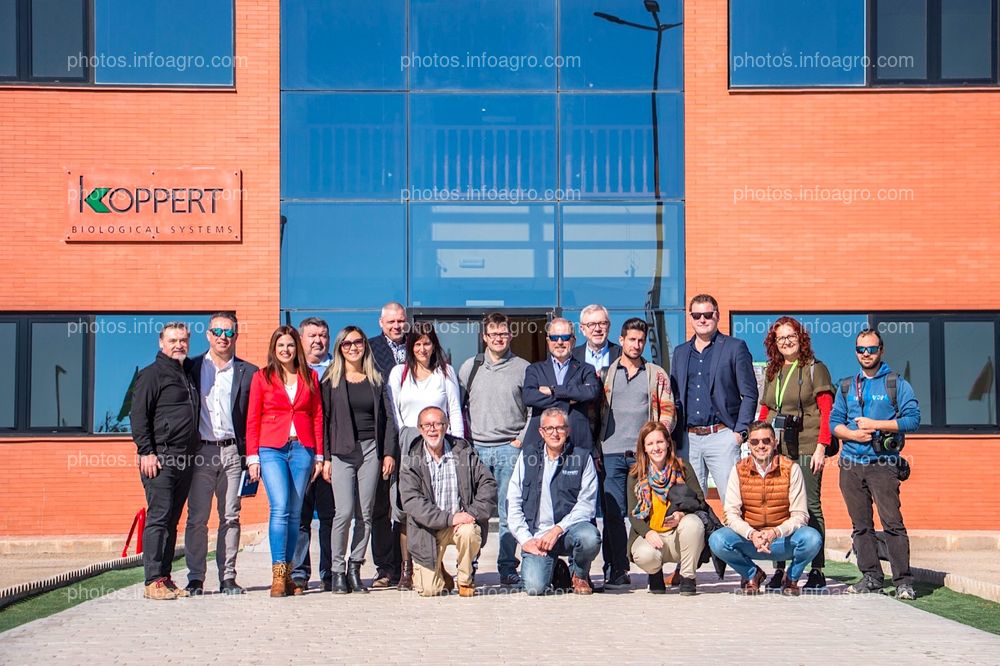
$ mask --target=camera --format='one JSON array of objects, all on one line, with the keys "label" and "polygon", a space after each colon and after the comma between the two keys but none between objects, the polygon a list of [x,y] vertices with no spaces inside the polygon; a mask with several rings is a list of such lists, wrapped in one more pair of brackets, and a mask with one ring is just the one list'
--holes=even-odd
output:
[{"label": "camera", "polygon": [[884,432],[878,431],[872,436],[872,446],[877,454],[895,454],[901,451],[905,442],[904,437],[899,433]]},{"label": "camera", "polygon": [[802,417],[795,415],[778,415],[773,420],[772,425],[786,449],[788,454],[793,457],[798,457],[799,434],[803,429],[803,422]]}]

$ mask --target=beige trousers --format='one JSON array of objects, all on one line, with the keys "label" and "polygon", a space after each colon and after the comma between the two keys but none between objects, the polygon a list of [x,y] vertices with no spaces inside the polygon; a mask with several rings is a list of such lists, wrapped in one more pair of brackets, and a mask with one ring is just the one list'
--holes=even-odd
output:
[{"label": "beige trousers", "polygon": [[425,568],[415,561],[413,563],[413,577],[415,590],[422,596],[428,597],[440,595],[444,588],[444,579],[442,575],[444,554],[449,544],[457,547],[457,581],[459,585],[469,586],[473,585],[473,562],[479,553],[482,544],[481,529],[477,523],[449,527],[438,531],[436,535],[437,543],[436,569]]},{"label": "beige trousers", "polygon": [[704,546],[704,524],[698,516],[688,513],[681,520],[679,525],[672,532],[658,533],[663,542],[663,547],[659,549],[653,547],[642,537],[636,539],[631,548],[633,560],[642,570],[651,575],[660,572],[665,562],[680,563],[680,574],[686,578],[694,578],[698,562]]}]

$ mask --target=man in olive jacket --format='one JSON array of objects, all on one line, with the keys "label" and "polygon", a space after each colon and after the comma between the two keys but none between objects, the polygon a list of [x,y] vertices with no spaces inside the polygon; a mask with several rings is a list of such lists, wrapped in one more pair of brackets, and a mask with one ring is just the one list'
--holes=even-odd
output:
[{"label": "man in olive jacket", "polygon": [[443,567],[443,555],[448,545],[455,545],[458,551],[457,573],[459,594],[464,597],[474,597],[473,564],[488,534],[488,522],[497,502],[496,482],[468,442],[445,434],[449,424],[443,411],[436,407],[427,407],[418,415],[418,425],[421,435],[413,439],[405,448],[399,478],[399,492],[407,520],[408,548],[414,563],[414,587],[422,597],[436,596],[455,587],[453,578]]}]

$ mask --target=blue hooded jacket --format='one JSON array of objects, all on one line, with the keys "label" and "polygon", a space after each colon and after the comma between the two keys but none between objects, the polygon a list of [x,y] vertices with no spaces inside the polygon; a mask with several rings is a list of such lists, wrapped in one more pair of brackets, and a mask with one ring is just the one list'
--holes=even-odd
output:
[{"label": "blue hooded jacket", "polygon": [[[863,416],[877,420],[891,420],[895,417],[900,433],[916,431],[920,424],[920,412],[919,405],[911,385],[900,376],[897,380],[897,396],[898,414],[895,414],[886,387],[886,376],[891,372],[887,363],[883,362],[873,378],[868,378],[861,372],[853,378],[846,399],[838,387],[830,420],[831,433],[839,425],[845,425],[852,430],[857,430],[855,418]],[[866,464],[880,458],[885,459],[896,458],[897,454],[878,455],[870,442],[859,442],[843,440],[841,458],[849,462]],[[862,396],[864,407],[863,412],[857,396],[856,381],[861,378]]]}]

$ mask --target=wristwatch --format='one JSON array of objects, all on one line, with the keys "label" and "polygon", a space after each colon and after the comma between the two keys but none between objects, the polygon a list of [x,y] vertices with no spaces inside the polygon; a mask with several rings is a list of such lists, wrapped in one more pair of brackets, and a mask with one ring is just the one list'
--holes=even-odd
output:
[{"label": "wristwatch", "polygon": [[747,430],[744,430],[739,433],[741,437],[742,441],[742,443],[746,443],[748,440],[748,436],[749,434]]}]

